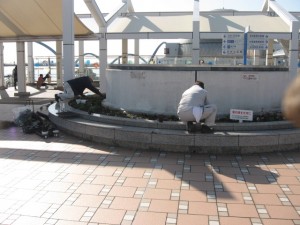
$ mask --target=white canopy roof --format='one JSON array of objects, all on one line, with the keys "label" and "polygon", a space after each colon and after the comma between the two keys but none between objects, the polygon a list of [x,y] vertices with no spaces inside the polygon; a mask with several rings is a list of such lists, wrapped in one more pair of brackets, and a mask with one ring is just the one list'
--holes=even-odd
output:
[{"label": "white canopy roof", "polygon": [[[132,13],[128,14],[124,14],[123,17],[118,17],[108,28],[108,39],[113,38],[128,38],[134,35],[140,38],[192,38],[193,26],[193,15],[190,13]],[[245,13],[233,11],[231,12],[218,12],[215,11],[211,12],[200,13],[200,33],[209,33],[208,38],[216,37],[225,33],[231,32],[234,33],[244,33],[247,26],[250,26],[250,32],[259,32],[279,35],[281,34],[290,36],[289,26],[278,16],[268,16],[267,13],[255,12],[251,12]]]},{"label": "white canopy roof", "polygon": [[[0,0],[0,40],[19,39],[36,39],[34,38],[43,39],[52,38],[54,37],[58,39],[62,36],[63,32],[62,21],[62,0],[48,1],[50,0]],[[75,15],[74,26],[74,31],[76,36],[89,35],[94,32],[90,31]]]}]

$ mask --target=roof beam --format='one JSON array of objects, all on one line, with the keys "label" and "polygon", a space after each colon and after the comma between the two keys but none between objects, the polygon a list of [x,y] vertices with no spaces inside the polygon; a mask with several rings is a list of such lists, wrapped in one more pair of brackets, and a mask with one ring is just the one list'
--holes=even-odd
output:
[{"label": "roof beam", "polygon": [[133,5],[131,0],[122,0],[123,3],[127,4],[127,11],[130,12],[134,12],[134,10]]},{"label": "roof beam", "polygon": [[261,11],[263,12],[267,12],[268,8],[268,0],[264,0],[264,2],[262,6],[262,10]]},{"label": "roof beam", "polygon": [[116,10],[108,15],[107,25],[111,24],[114,20],[115,19],[122,13],[127,13],[128,11],[127,12],[128,7],[127,6],[127,2],[124,3],[124,1],[123,1],[123,5],[122,5]]},{"label": "roof beam", "polygon": [[95,0],[84,0],[85,3],[90,11],[92,15],[99,27],[99,32],[105,32],[106,30],[106,25],[107,23],[104,17]]},{"label": "roof beam", "polygon": [[282,7],[275,1],[273,0],[269,0],[269,6],[274,12],[282,18],[285,23],[286,23],[291,27],[293,23],[293,22],[297,22],[298,21],[295,17]]}]

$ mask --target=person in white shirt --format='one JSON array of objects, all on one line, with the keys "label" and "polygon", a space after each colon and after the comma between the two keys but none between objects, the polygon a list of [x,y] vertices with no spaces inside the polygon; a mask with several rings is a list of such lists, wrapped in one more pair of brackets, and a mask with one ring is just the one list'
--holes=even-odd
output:
[{"label": "person in white shirt", "polygon": [[187,122],[187,128],[188,132],[196,132],[196,126],[192,123],[195,122],[199,123],[201,119],[205,121],[205,123],[201,125],[201,131],[204,133],[212,133],[213,129],[208,126],[214,126],[216,117],[217,110],[217,106],[214,104],[210,104],[207,97],[207,90],[204,89],[204,83],[201,81],[196,81],[194,85],[185,91],[184,92],[179,103],[177,113],[181,121]]}]

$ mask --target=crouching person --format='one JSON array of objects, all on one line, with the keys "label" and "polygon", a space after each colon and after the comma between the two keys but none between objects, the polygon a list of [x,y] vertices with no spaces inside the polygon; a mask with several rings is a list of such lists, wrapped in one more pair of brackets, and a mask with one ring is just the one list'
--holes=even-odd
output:
[{"label": "crouching person", "polygon": [[201,81],[196,81],[194,85],[185,91],[182,95],[178,108],[177,113],[181,121],[187,122],[187,132],[196,132],[196,126],[193,122],[199,123],[201,119],[206,122],[201,124],[201,133],[213,133],[213,128],[210,126],[214,126],[217,112],[217,107],[213,104],[209,104],[207,96],[208,91],[204,89],[204,83]]}]

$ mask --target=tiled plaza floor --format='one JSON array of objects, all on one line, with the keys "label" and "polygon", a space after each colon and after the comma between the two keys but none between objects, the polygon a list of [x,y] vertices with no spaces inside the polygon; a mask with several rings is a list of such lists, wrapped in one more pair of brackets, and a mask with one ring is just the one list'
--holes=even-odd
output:
[{"label": "tiled plaza floor", "polygon": [[0,224],[5,225],[85,225],[106,225],[110,224],[133,225],[294,225],[300,225],[300,152],[295,152],[247,155],[195,155],[180,153],[158,152],[148,152],[100,145],[83,141],[65,134],[57,138],[50,138],[45,140],[33,134],[23,134],[21,128],[13,126],[4,127],[0,128]]}]

